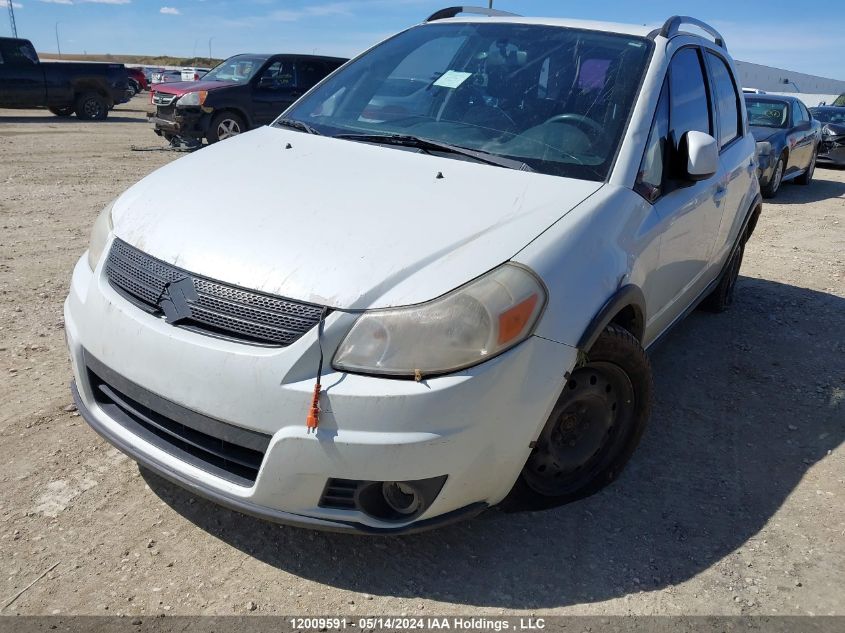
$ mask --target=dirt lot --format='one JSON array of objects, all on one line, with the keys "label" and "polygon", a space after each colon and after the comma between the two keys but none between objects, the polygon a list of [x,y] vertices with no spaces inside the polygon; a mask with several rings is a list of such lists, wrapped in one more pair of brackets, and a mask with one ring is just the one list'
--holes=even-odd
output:
[{"label": "dirt lot", "polygon": [[90,225],[103,206],[134,181],[180,155],[163,152],[132,152],[130,146],[164,146],[145,124],[143,98],[135,98],[102,124],[61,120],[46,113],[0,111],[0,488],[0,606],[54,565],[58,565],[2,613],[47,614],[345,613],[436,614],[526,612],[585,614],[845,614],[845,230],[845,172],[820,168],[811,187],[785,186],[776,202],[768,205],[747,251],[735,307],[724,315],[692,314],[653,355],[658,402],[644,442],[618,484],[588,500],[547,512],[508,516],[492,510],[476,520],[431,533],[403,538],[357,538],[279,527],[223,510],[149,475],[98,438],[70,408],[69,369],[63,337],[62,306],[73,264],[86,247]]}]

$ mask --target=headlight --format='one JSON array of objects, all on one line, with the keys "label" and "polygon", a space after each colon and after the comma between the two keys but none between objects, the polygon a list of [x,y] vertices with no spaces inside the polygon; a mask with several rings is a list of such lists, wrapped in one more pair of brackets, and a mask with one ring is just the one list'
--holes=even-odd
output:
[{"label": "headlight", "polygon": [[111,201],[101,212],[97,218],[92,228],[88,252],[88,263],[93,272],[102,255],[113,227],[112,216],[112,211],[115,201]]},{"label": "headlight", "polygon": [[197,91],[188,93],[179,98],[176,104],[178,106],[196,106],[198,107],[203,105],[206,99],[208,92],[206,91]]},{"label": "headlight", "polygon": [[362,314],[336,352],[333,363],[336,369],[343,371],[410,377],[450,373],[485,361],[509,349],[527,338],[531,333],[545,305],[547,296],[544,286],[533,273],[518,265],[506,264],[474,281],[433,301],[404,308],[368,311]]},{"label": "headlight", "polygon": [[771,154],[772,148],[771,143],[766,141],[756,143],[756,150],[758,156],[766,156]]}]

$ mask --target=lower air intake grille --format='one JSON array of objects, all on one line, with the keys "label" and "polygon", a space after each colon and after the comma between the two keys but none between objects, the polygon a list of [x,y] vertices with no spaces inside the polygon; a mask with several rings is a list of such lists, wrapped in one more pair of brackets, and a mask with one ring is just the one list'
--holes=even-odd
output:
[{"label": "lower air intake grille", "polygon": [[[290,345],[319,322],[323,311],[322,307],[269,295],[208,279],[173,266],[150,256],[116,238],[109,253],[105,268],[110,283],[115,289],[137,305],[149,312],[166,315],[176,325],[235,340],[268,345],[285,346]],[[168,314],[164,304],[171,301],[173,305],[182,304],[182,312]],[[179,292],[179,302],[171,300],[171,285],[173,292]],[[190,284],[186,293],[184,283]]]},{"label": "lower air intake grille", "polygon": [[356,502],[355,498],[356,492],[362,482],[353,480],[338,479],[332,478],[327,481],[325,488],[319,502],[320,507],[351,510],[356,509]]},{"label": "lower air intake grille", "polygon": [[110,418],[140,438],[185,462],[235,484],[248,487],[254,484],[270,441],[271,436],[232,425],[203,415],[160,397],[127,380],[86,353],[85,358],[89,379],[95,400]]}]

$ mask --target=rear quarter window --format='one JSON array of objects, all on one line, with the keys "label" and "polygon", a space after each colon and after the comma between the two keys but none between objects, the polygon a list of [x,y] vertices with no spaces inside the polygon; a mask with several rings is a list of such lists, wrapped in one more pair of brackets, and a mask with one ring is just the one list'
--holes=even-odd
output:
[{"label": "rear quarter window", "polygon": [[719,146],[724,147],[741,135],[741,111],[739,103],[739,94],[727,63],[720,57],[709,51],[707,56],[714,93],[714,99],[718,121]]}]

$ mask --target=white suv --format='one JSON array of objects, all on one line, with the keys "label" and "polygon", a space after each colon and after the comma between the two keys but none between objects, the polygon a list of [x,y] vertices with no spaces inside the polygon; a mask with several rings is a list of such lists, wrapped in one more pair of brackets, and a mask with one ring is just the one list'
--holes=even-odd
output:
[{"label": "white suv", "polygon": [[[480,9],[465,18],[452,8],[381,43],[331,74],[272,124],[182,158],[136,183],[104,210],[94,226],[89,252],[76,265],[64,313],[79,410],[94,430],[149,469],[224,506],[280,522],[341,531],[385,533],[420,530],[464,518],[498,503],[509,509],[549,507],[592,494],[617,477],[642,436],[653,402],[648,349],[699,302],[719,312],[730,305],[744,249],[761,210],[752,138],[732,61],[720,35],[704,23],[676,16],[655,32],[639,26],[521,17]],[[202,187],[173,192],[173,181],[205,181]],[[681,31],[690,23],[713,39]]]}]

